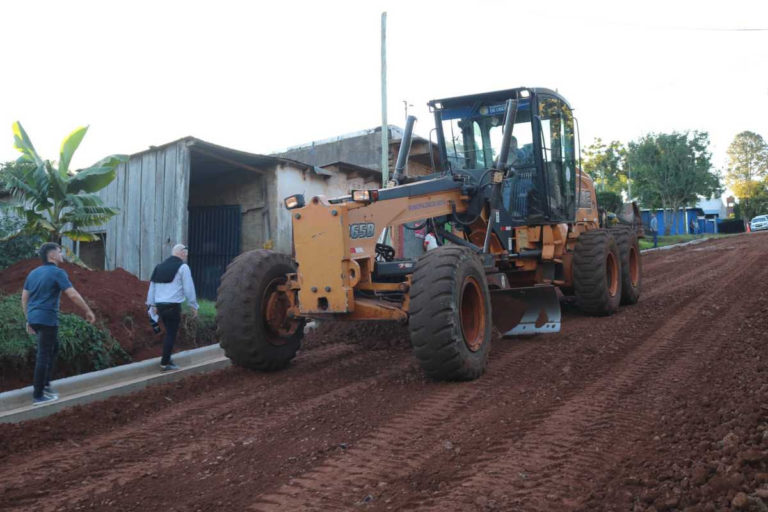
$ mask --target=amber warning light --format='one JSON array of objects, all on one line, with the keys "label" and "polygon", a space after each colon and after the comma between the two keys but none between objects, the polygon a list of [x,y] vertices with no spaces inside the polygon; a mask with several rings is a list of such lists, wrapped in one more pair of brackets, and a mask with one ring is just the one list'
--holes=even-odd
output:
[{"label": "amber warning light", "polygon": [[353,201],[360,202],[370,202],[378,200],[379,190],[352,190],[352,197]]},{"label": "amber warning light", "polygon": [[292,196],[287,197],[284,201],[285,206],[289,210],[305,206],[305,202],[303,194],[297,194]]}]

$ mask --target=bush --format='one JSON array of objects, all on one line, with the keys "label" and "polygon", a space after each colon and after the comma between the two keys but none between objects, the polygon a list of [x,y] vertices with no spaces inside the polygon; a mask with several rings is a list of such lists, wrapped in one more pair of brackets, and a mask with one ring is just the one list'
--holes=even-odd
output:
[{"label": "bush", "polygon": [[1,240],[10,233],[16,231],[22,222],[20,219],[0,216],[0,271],[1,270],[19,261],[35,257],[38,249],[43,242],[41,236],[29,235],[21,235],[6,241]]},{"label": "bush", "polygon": [[[68,376],[106,368],[130,361],[130,357],[108,331],[87,323],[83,318],[73,314],[60,314],[58,336],[60,345],[57,366],[57,376]],[[34,369],[36,350],[36,342],[35,337],[27,333],[25,321],[22,313],[20,294],[0,297],[0,366],[3,370],[14,369],[18,372],[27,373]]]},{"label": "bush", "polygon": [[617,213],[620,212],[623,204],[621,196],[615,192],[605,191],[598,191],[596,195],[598,206],[609,212]]}]

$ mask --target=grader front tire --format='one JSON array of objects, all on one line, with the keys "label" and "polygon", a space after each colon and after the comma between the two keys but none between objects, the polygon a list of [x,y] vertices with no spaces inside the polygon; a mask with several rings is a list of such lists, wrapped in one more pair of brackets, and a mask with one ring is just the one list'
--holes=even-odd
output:
[{"label": "grader front tire", "polygon": [[436,380],[472,380],[478,378],[485,370],[490,349],[491,329],[491,307],[489,290],[482,265],[471,250],[457,246],[444,246],[430,251],[419,260],[414,271],[411,293],[409,329],[415,354],[427,376]]},{"label": "grader front tire", "polygon": [[288,301],[285,292],[278,290],[278,286],[285,283],[287,274],[296,272],[296,267],[288,256],[268,250],[256,250],[241,254],[229,265],[221,281],[216,304],[216,318],[221,347],[234,364],[255,370],[272,371],[284,368],[295,357],[303,336],[304,320],[287,318]]},{"label": "grader front tire", "polygon": [[577,241],[573,260],[574,288],[577,304],[583,311],[591,315],[602,316],[610,315],[616,312],[620,304],[622,287],[620,255],[616,242],[609,232],[603,229],[598,229],[581,233]]}]

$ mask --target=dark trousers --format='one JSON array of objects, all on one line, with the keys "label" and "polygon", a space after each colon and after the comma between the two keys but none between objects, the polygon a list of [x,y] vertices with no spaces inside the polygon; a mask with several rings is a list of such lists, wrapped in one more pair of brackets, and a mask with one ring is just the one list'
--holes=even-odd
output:
[{"label": "dark trousers", "polygon": [[33,395],[34,398],[41,398],[44,393],[44,388],[50,384],[50,380],[54,372],[55,364],[59,349],[59,344],[57,336],[58,332],[58,327],[38,324],[30,324],[37,334],[37,352],[33,383],[34,390]]},{"label": "dark trousers", "polygon": [[658,246],[658,231],[656,230],[654,231],[653,232],[653,241],[654,245],[653,246],[654,248]]},{"label": "dark trousers", "polygon": [[177,335],[181,320],[181,304],[156,304],[158,314],[164,325],[166,332],[163,344],[163,351],[160,365],[166,365],[171,363],[171,356]]}]

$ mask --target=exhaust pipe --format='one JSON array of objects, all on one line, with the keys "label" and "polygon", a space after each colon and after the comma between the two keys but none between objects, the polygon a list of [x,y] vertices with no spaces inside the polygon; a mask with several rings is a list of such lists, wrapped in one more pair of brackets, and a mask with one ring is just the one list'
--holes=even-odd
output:
[{"label": "exhaust pipe", "polygon": [[401,142],[395,168],[395,172],[392,179],[396,184],[400,184],[401,180],[405,177],[406,173],[408,157],[410,151],[412,140],[412,133],[416,118],[415,116],[407,116],[406,125]]},{"label": "exhaust pipe", "polygon": [[511,145],[512,127],[514,123],[517,111],[516,106],[516,102],[510,99],[506,103],[505,122],[504,120],[503,134],[500,151],[495,164],[495,169],[502,170],[506,164],[508,158],[510,145]]}]

